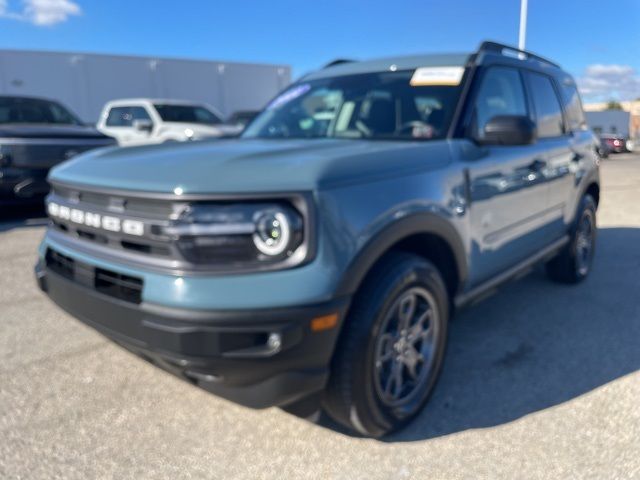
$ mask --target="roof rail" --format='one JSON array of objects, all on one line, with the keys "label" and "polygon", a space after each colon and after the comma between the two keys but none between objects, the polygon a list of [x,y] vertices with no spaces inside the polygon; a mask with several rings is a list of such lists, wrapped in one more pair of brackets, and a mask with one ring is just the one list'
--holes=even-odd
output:
[{"label": "roof rail", "polygon": [[344,64],[347,63],[351,63],[355,62],[355,60],[347,59],[336,59],[321,67],[324,69],[338,65]]},{"label": "roof rail", "polygon": [[532,53],[531,52],[507,45],[496,42],[486,41],[479,46],[478,53],[485,52],[492,52],[507,56],[524,59],[534,59],[541,62],[546,63],[555,67],[561,68],[559,65],[545,58]]}]

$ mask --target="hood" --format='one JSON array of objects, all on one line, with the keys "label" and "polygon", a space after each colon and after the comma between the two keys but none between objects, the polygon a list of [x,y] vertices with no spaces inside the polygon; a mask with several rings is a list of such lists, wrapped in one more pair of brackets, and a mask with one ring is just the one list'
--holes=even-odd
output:
[{"label": "hood", "polygon": [[89,126],[75,125],[17,124],[0,124],[0,138],[48,138],[65,139],[69,138],[78,139],[108,139],[108,137],[99,132],[94,128]]},{"label": "hood", "polygon": [[186,194],[308,191],[348,183],[356,183],[414,173],[437,167],[449,162],[449,147],[447,141],[419,142],[348,140],[342,139],[286,140],[235,139],[124,148],[112,148],[89,152],[55,168],[50,175],[51,181],[111,189],[171,193],[178,187]]}]

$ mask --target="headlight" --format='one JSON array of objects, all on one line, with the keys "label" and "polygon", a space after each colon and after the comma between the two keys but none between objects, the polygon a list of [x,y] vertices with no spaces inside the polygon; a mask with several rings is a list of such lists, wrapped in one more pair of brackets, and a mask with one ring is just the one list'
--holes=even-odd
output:
[{"label": "headlight", "polygon": [[291,220],[286,214],[278,210],[258,212],[254,221],[256,229],[253,235],[253,240],[254,244],[259,251],[268,256],[277,256],[283,253],[291,243]]},{"label": "headlight", "polygon": [[304,216],[289,202],[257,203],[234,204],[192,204],[170,226],[164,227],[164,233],[172,238],[183,257],[189,262],[194,264],[233,268],[254,267],[284,263],[298,263],[305,255]]}]

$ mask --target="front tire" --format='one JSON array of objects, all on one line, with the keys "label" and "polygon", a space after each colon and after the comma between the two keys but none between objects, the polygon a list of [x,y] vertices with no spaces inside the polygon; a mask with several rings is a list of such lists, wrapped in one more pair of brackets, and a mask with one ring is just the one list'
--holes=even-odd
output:
[{"label": "front tire", "polygon": [[433,264],[419,256],[403,253],[392,253],[385,258],[372,271],[356,296],[332,361],[331,378],[323,399],[324,408],[336,421],[366,436],[378,437],[403,427],[419,413],[432,392],[440,372],[445,349],[449,314],[449,298],[442,276]]},{"label": "front tire", "polygon": [[582,199],[577,212],[575,223],[572,229],[570,241],[560,253],[546,264],[547,275],[553,280],[560,283],[574,284],[583,281],[590,273],[595,250],[597,229],[596,224],[596,203],[592,196],[587,194]]}]

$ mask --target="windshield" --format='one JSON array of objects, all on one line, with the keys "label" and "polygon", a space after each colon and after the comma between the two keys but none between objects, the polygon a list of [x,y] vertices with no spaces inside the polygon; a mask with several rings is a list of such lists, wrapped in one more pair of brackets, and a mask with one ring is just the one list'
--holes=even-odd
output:
[{"label": "windshield", "polygon": [[321,79],[298,83],[284,92],[271,102],[266,108],[249,126],[243,135],[244,138],[327,138],[427,140],[445,138],[459,95],[460,86],[411,86],[412,71],[396,72],[370,73]]},{"label": "windshield", "polygon": [[163,121],[168,122],[205,124],[210,125],[214,125],[222,123],[222,121],[218,116],[208,109],[201,106],[156,104],[154,104],[154,106]]},{"label": "windshield", "polygon": [[73,125],[80,125],[81,123],[74,115],[58,103],[38,99],[16,98],[5,97],[0,99],[0,124],[50,124]]}]

